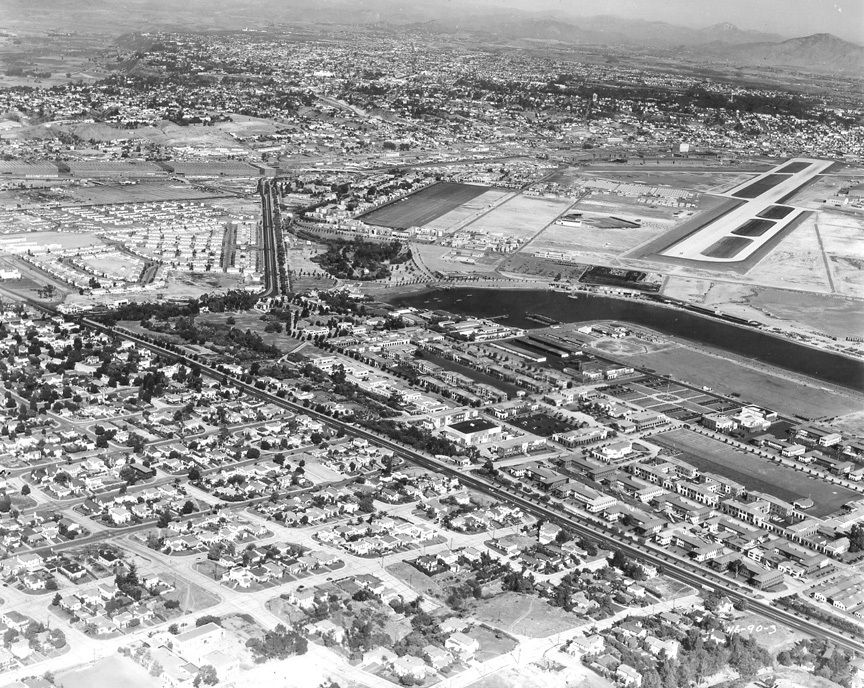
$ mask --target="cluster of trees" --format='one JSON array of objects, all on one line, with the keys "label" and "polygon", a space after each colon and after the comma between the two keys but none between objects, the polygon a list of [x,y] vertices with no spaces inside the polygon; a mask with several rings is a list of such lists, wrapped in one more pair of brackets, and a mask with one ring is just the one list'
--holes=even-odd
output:
[{"label": "cluster of trees", "polygon": [[624,574],[633,579],[639,581],[645,580],[647,577],[642,568],[634,561],[619,551],[615,551],[611,561],[611,565],[621,570]]},{"label": "cluster of trees", "polygon": [[777,656],[777,663],[786,666],[800,666],[813,667],[812,671],[815,676],[827,679],[848,688],[852,685],[852,668],[849,663],[853,658],[848,652],[835,646],[829,641],[825,639],[806,639],[798,642],[793,648],[779,652]]},{"label": "cluster of trees", "polygon": [[855,553],[864,551],[864,527],[860,524],[855,524],[850,531],[848,537],[850,542],[848,551],[851,553]]},{"label": "cluster of trees", "polygon": [[416,426],[410,426],[387,419],[377,418],[367,418],[365,419],[358,419],[357,423],[369,429],[384,435],[390,438],[404,443],[416,449],[431,453],[452,456],[460,455],[461,451],[454,443],[447,439],[436,435],[430,431]]},{"label": "cluster of trees", "polygon": [[535,588],[535,581],[533,575],[529,573],[523,568],[521,572],[511,571],[506,574],[502,580],[502,590],[507,591],[521,593],[532,593]]},{"label": "cluster of trees", "polygon": [[859,625],[830,612],[826,611],[795,595],[789,595],[785,597],[777,598],[776,602],[781,605],[791,609],[813,620],[815,620],[856,636],[861,633],[861,629]]},{"label": "cluster of trees", "polygon": [[[374,615],[355,616],[350,627],[346,629],[345,638],[345,645],[353,657],[361,657],[363,652],[379,647],[387,647],[391,645],[392,641],[391,637],[383,632],[383,623],[387,617]],[[363,591],[358,591],[352,598],[358,601],[364,601],[357,598]]]},{"label": "cluster of trees", "polygon": [[681,686],[698,685],[706,678],[714,675],[729,666],[743,677],[753,677],[762,667],[771,666],[771,655],[751,637],[745,637],[739,634],[732,634],[726,644],[704,643],[700,629],[693,629],[681,642],[682,648],[676,660],[661,655],[660,661],[651,660],[644,652],[635,651],[622,643],[612,643],[620,653],[623,662],[633,667],[643,675],[642,688],[677,688]]},{"label": "cluster of trees", "polygon": [[443,645],[446,638],[437,619],[421,609],[416,609],[411,618],[411,632],[393,645],[393,650],[399,657],[407,655],[418,656],[423,655],[423,648],[430,644]]},{"label": "cluster of trees", "polygon": [[[48,630],[42,622],[32,621],[20,634],[15,628],[8,628],[2,637],[4,647],[8,647],[22,637],[27,640],[31,649],[36,650],[48,649],[40,647],[38,636]],[[63,648],[66,644],[66,640],[65,635],[60,628],[49,630],[49,640],[55,648]]]},{"label": "cluster of trees", "polygon": [[376,280],[390,276],[390,265],[404,263],[411,259],[411,250],[401,242],[381,243],[368,242],[358,239],[353,241],[329,240],[326,252],[312,259],[330,274],[341,279]]},{"label": "cluster of trees", "polygon": [[137,568],[134,563],[130,563],[125,573],[119,572],[115,577],[115,585],[121,593],[136,601],[141,599],[145,591],[139,580],[137,573]]},{"label": "cluster of trees", "polygon": [[263,662],[273,658],[281,660],[293,655],[300,655],[305,654],[308,648],[308,642],[303,636],[294,630],[288,630],[284,625],[280,624],[274,629],[267,632],[263,638],[250,638],[245,645],[253,652],[256,662]]}]

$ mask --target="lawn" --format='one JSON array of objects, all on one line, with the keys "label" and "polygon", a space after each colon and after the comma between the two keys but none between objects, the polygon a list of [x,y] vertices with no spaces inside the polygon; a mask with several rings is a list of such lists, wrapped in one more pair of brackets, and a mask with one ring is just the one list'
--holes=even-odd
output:
[{"label": "lawn", "polygon": [[407,197],[362,216],[362,220],[367,224],[403,229],[418,226],[422,226],[453,210],[463,204],[486,192],[488,187],[442,182],[423,189]]},{"label": "lawn", "polygon": [[749,489],[766,493],[791,503],[799,498],[810,497],[816,505],[808,512],[818,517],[823,517],[835,512],[845,503],[855,499],[859,496],[856,492],[812,477],[807,474],[734,448],[719,441],[688,430],[681,429],[661,434],[651,438],[654,443],[672,450],[682,452],[681,458],[701,470],[717,473],[744,485]]},{"label": "lawn", "polygon": [[510,420],[510,424],[520,428],[526,431],[542,437],[549,437],[554,434],[571,430],[573,426],[567,421],[558,419],[542,413],[520,417]]}]

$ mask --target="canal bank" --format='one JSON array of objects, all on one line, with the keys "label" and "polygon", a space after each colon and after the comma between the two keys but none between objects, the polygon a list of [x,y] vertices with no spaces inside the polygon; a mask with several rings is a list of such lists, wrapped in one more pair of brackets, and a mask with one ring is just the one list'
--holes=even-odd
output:
[{"label": "canal bank", "polygon": [[620,299],[581,292],[575,299],[562,292],[529,290],[499,290],[459,288],[442,290],[430,290],[407,295],[395,295],[390,300],[394,305],[440,310],[471,317],[498,318],[500,322],[528,329],[538,328],[539,324],[528,315],[537,314],[564,322],[580,322],[602,320],[620,321],[646,327],[664,334],[722,350],[742,357],[830,383],[859,393],[864,392],[864,363],[844,356],[782,338],[751,328],[743,327],[676,308],[671,308],[641,300]]}]

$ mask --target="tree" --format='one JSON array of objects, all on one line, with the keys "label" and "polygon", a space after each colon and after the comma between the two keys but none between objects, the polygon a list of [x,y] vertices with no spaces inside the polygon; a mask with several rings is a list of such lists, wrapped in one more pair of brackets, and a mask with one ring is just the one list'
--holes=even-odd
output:
[{"label": "tree", "polygon": [[168,632],[172,634],[173,635],[179,635],[180,631],[178,624],[174,623],[168,627]]},{"label": "tree", "polygon": [[171,522],[171,516],[168,510],[166,509],[161,511],[157,523],[157,528],[166,528]]},{"label": "tree", "polygon": [[25,483],[22,487],[21,490],[21,495],[26,496],[30,494],[31,493],[31,489],[29,485]]},{"label": "tree", "polygon": [[308,643],[305,638],[293,630],[288,631],[283,624],[279,624],[273,631],[268,631],[263,638],[250,638],[246,644],[254,654],[257,662],[261,662],[271,659],[284,659],[291,655],[304,654],[308,648]]},{"label": "tree", "polygon": [[196,627],[200,627],[212,623],[221,626],[221,621],[220,617],[212,615],[205,615],[196,620]]},{"label": "tree", "polygon": [[202,475],[200,469],[196,466],[192,466],[189,470],[187,474],[188,480],[193,483],[201,480]]},{"label": "tree", "polygon": [[165,609],[178,609],[180,606],[180,601],[173,599],[167,599],[164,603]]},{"label": "tree", "polygon": [[7,494],[3,494],[0,498],[0,513],[7,513],[11,510],[12,504],[11,497]]},{"label": "tree", "polygon": [[184,504],[182,508],[182,513],[186,515],[191,514],[195,510],[195,506],[192,500],[187,500]]},{"label": "tree", "polygon": [[52,601],[52,606],[59,606],[60,603],[62,598],[61,597],[60,593],[56,593]]},{"label": "tree", "polygon": [[216,685],[218,683],[218,679],[215,668],[211,665],[204,665],[199,670],[193,682],[193,686],[196,688],[202,684],[210,686]]}]

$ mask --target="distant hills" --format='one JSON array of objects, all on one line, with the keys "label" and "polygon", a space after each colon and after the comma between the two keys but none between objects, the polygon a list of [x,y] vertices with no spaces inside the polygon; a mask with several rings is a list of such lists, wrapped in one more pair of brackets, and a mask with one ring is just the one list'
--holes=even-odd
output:
[{"label": "distant hills", "polygon": [[574,43],[641,45],[656,47],[694,46],[714,42],[730,45],[759,42],[772,42],[784,40],[782,36],[752,31],[744,31],[729,23],[720,24],[701,29],[695,29],[656,21],[634,20],[607,15],[565,20],[544,14],[509,13],[492,15],[479,15],[460,20],[438,22],[439,27],[467,29],[481,27],[483,32],[524,38],[557,40]]},{"label": "distant hills", "polygon": [[737,46],[734,51],[730,51],[726,45],[706,44],[703,49],[722,57],[729,61],[778,66],[788,66],[827,72],[840,72],[864,75],[864,47],[838,38],[831,34],[820,33],[804,37],[795,38],[779,42],[767,42],[749,43]]},{"label": "distant hills", "polygon": [[535,12],[497,7],[489,0],[431,0],[422,3],[415,0],[183,0],[88,0],[2,0],[3,11],[0,15],[0,30],[15,32],[39,28],[88,33],[101,32],[117,36],[128,32],[168,30],[231,30],[305,24],[374,25],[396,25],[441,35],[474,33],[487,38],[580,45],[629,46],[663,50],[680,50],[683,57],[746,66],[788,67],[854,75],[864,74],[864,47],[825,33],[790,39],[774,34],[745,30],[727,22],[697,29],[661,22],[606,15],[578,17],[566,13],[566,1],[560,11]]},{"label": "distant hills", "polygon": [[700,29],[695,29],[666,23],[601,16],[565,21],[547,16],[524,16],[512,14],[476,17],[436,22],[436,31],[466,31],[510,38],[580,44],[635,46],[665,49],[679,49],[690,59],[703,59],[744,66],[791,67],[816,71],[859,75],[864,73],[864,47],[825,33],[785,40],[779,35],[743,30],[730,23],[722,23]]}]

